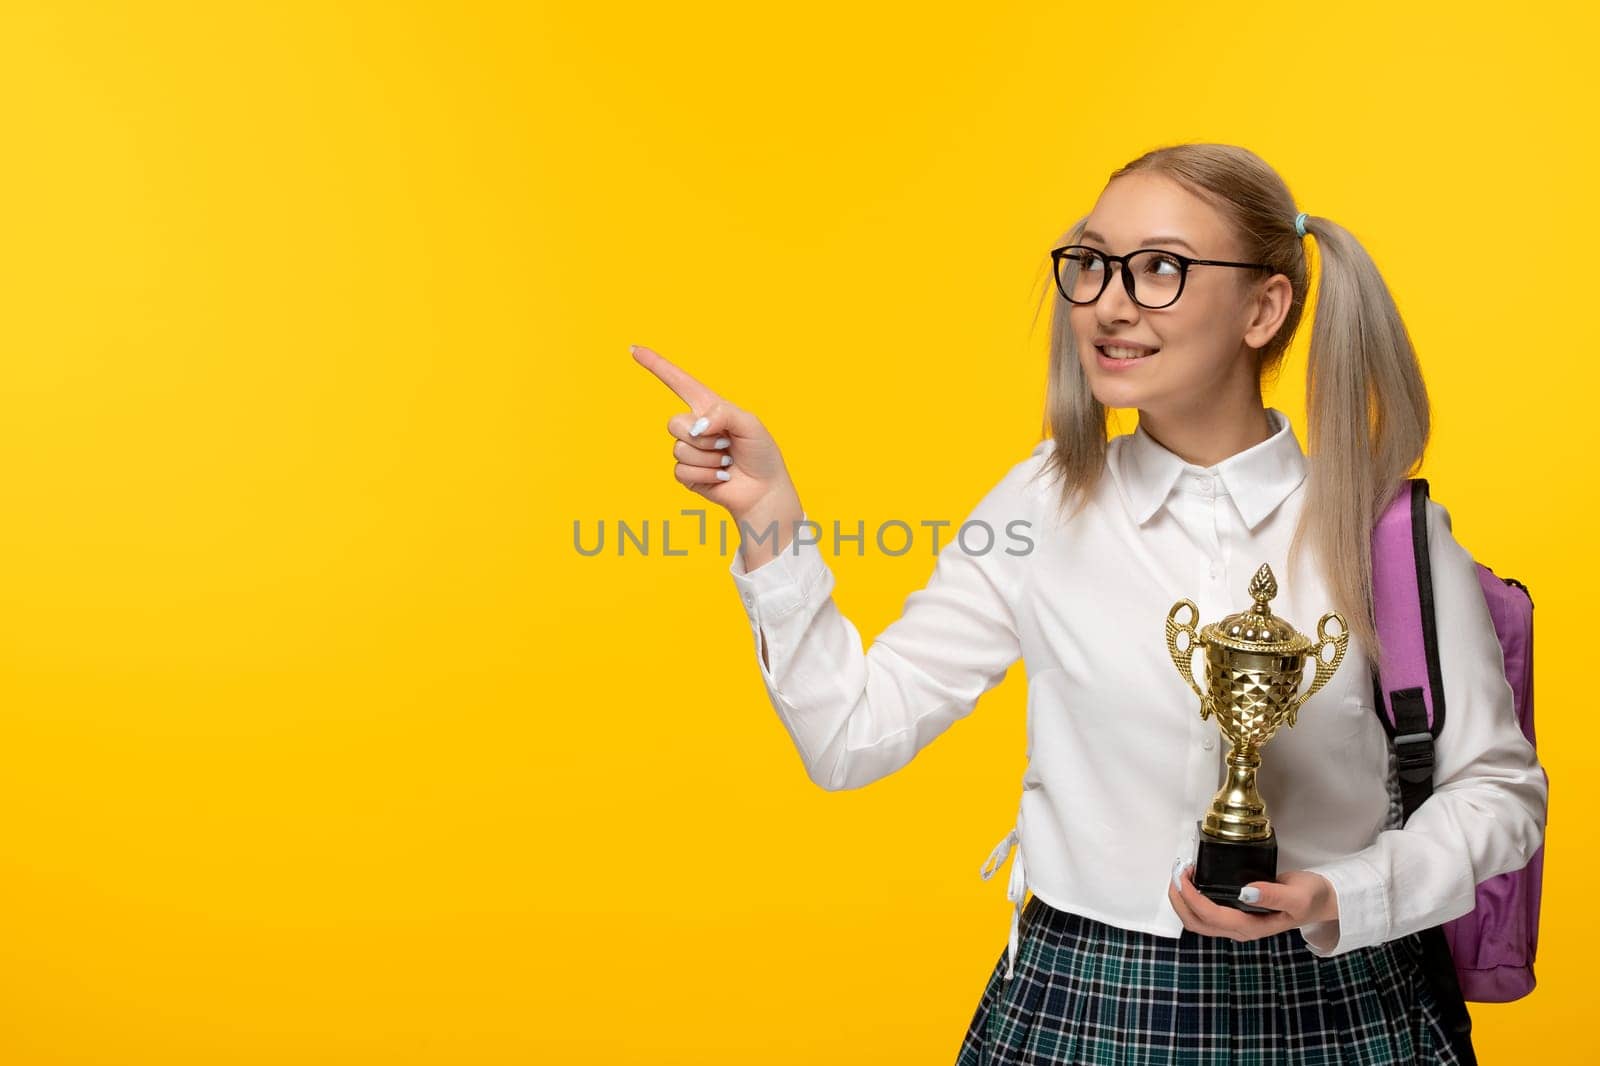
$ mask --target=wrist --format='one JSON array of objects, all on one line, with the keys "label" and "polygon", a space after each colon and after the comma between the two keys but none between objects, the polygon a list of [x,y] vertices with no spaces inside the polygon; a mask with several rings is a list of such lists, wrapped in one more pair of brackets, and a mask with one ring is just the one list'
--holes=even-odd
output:
[{"label": "wrist", "polygon": [[791,551],[805,512],[792,484],[774,491],[743,511],[733,515],[740,538],[739,549],[748,571],[754,569],[785,551]]},{"label": "wrist", "polygon": [[1326,877],[1320,874],[1312,874],[1317,880],[1314,902],[1314,914],[1313,921],[1336,921],[1339,917],[1338,898],[1332,882]]}]

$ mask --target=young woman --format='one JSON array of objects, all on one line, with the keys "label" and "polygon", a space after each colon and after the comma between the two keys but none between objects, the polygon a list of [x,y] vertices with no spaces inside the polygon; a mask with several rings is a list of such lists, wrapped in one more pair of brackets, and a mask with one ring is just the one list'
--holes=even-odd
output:
[{"label": "young woman", "polygon": [[[959,1049],[958,1063],[1470,1063],[1473,1049],[1423,975],[1418,933],[1471,910],[1476,883],[1526,864],[1543,839],[1547,786],[1541,765],[1517,725],[1501,652],[1470,554],[1452,537],[1448,512],[1430,499],[1427,516],[1449,726],[1437,743],[1434,794],[1399,828],[1388,740],[1375,716],[1371,671],[1378,652],[1370,584],[1370,537],[1376,517],[1423,456],[1430,412],[1413,347],[1382,278],[1356,238],[1331,220],[1298,212],[1283,180],[1253,153],[1231,145],[1185,144],[1153,150],[1114,172],[1093,208],[1052,251],[1054,311],[1047,401],[1050,436],[1007,471],[938,556],[932,577],[868,649],[832,600],[833,577],[776,445],[759,420],[644,347],[633,353],[692,409],[669,419],[677,481],[730,511],[743,539],[729,570],[743,598],[762,679],[812,778],[824,789],[858,788],[895,771],[975,705],[1019,657],[1026,662],[1028,759],[1017,822],[981,869],[986,879],[1017,845],[1011,874],[1012,928]],[[1241,897],[1270,910],[1253,914],[1208,900],[1191,881],[1199,819],[1217,787],[1225,748],[1158,637],[1174,602],[1194,599],[1204,624],[1249,606],[1248,581],[1267,562],[1279,582],[1271,611],[1308,635],[1323,612],[1338,610],[1351,634],[1342,665],[1268,746],[1259,781],[1279,843],[1278,880],[1247,886]],[[1309,236],[1322,254],[1307,373],[1308,454],[1281,412],[1263,404],[1261,381],[1279,368],[1307,304]],[[1109,408],[1137,408],[1138,430],[1106,439]]]}]

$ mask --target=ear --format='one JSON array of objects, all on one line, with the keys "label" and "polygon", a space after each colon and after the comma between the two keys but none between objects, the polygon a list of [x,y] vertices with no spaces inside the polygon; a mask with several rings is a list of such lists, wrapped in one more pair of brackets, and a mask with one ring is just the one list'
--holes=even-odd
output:
[{"label": "ear", "polygon": [[1250,348],[1262,349],[1270,343],[1282,327],[1292,302],[1292,283],[1286,275],[1279,273],[1273,275],[1255,291],[1250,308],[1251,314],[1243,339]]}]

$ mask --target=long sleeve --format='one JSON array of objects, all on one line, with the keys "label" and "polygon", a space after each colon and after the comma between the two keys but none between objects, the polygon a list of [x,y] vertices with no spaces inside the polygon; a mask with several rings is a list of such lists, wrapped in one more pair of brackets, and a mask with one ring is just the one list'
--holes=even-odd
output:
[{"label": "long sleeve", "polygon": [[[1028,517],[1023,479],[1035,464],[1026,459],[1012,468],[964,520],[988,525],[969,529],[964,545],[955,538],[962,526],[949,528],[926,586],[909,594],[902,613],[865,651],[858,630],[833,601],[834,575],[817,544],[803,544],[800,536],[775,557],[748,573],[738,552],[729,568],[748,615],[758,667],[771,702],[791,736],[812,781],[830,791],[858,788],[893,773],[957,720],[971,712],[980,696],[1000,683],[1022,651],[1013,611],[1020,570],[1032,545]],[[769,662],[760,660],[763,633]]]},{"label": "long sleeve", "polygon": [[1330,880],[1338,898],[1339,919],[1301,928],[1312,953],[1328,956],[1395,939],[1459,917],[1474,908],[1476,884],[1527,864],[1543,840],[1548,789],[1545,773],[1516,719],[1512,691],[1504,672],[1504,658],[1479,580],[1474,559],[1454,537],[1446,508],[1427,500],[1428,532],[1447,720],[1436,742],[1435,788],[1402,828],[1383,831],[1375,843],[1354,855],[1309,868]]}]

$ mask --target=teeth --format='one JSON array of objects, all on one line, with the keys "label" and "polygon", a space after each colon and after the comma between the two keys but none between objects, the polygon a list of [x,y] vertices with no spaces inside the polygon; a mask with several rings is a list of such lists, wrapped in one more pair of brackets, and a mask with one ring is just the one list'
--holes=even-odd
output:
[{"label": "teeth", "polygon": [[1150,350],[1137,348],[1117,347],[1106,346],[1101,349],[1108,357],[1116,359],[1123,359],[1136,358],[1151,354]]}]

